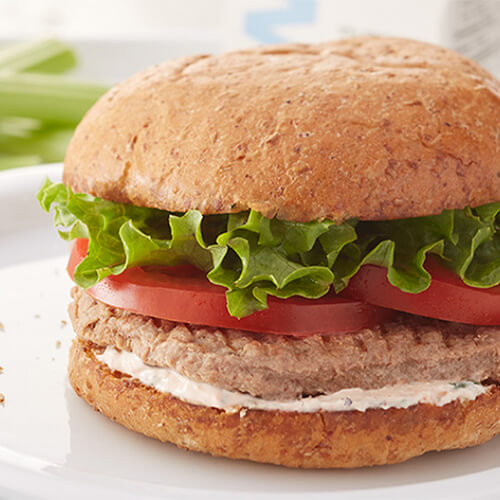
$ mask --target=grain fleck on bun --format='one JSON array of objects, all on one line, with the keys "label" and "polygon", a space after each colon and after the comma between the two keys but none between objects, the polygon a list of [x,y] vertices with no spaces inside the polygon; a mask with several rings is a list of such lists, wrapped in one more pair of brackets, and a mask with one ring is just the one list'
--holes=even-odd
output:
[{"label": "grain fleck on bun", "polygon": [[401,462],[429,451],[462,448],[481,444],[500,432],[500,390],[496,387],[472,401],[463,402],[455,401],[442,407],[420,403],[407,409],[371,410],[366,411],[301,413],[249,410],[230,414],[218,409],[193,405],[158,391],[118,372],[111,372],[108,367],[97,360],[92,345],[75,339],[71,349],[69,365],[69,379],[76,393],[96,409],[127,428],[157,439],[171,442],[180,447],[235,459],[244,459],[293,467],[314,468],[350,468]]},{"label": "grain fleck on bun", "polygon": [[425,43],[400,39],[360,37],[317,45],[278,45],[219,55],[190,57],[158,65],[133,77],[109,91],[82,121],[69,147],[65,163],[64,181],[75,190],[117,201],[175,211],[197,209],[205,213],[231,213],[253,208],[267,215],[298,221],[328,218],[339,221],[351,217],[370,220],[413,217],[439,213],[446,208],[460,208],[498,201],[500,194],[500,84],[480,66],[457,53]]}]

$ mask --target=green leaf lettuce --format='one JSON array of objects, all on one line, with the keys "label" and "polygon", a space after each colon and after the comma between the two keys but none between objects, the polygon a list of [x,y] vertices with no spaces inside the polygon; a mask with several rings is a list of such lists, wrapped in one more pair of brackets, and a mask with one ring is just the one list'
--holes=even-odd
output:
[{"label": "green leaf lettuce", "polygon": [[371,264],[386,267],[389,281],[405,292],[418,293],[429,287],[431,279],[423,265],[428,254],[435,254],[470,287],[490,287],[500,284],[500,202],[472,209],[445,210],[440,215],[388,221],[362,221],[350,220],[340,224],[327,220],[302,223],[265,218],[256,211],[226,215],[203,215],[194,209],[182,214],[107,201],[84,194],[74,193],[65,185],[47,180],[37,196],[42,208],[48,212],[54,207],[54,223],[63,239],[87,238],[89,242],[88,256],[76,267],[73,280],[85,290],[108,276],[122,273],[127,268],[146,265],[174,265],[186,261],[204,271],[211,282],[227,288],[227,303],[230,314],[240,318],[266,308],[268,295],[284,298],[299,296],[314,299],[325,295],[333,287],[336,292],[341,291],[364,264]]}]

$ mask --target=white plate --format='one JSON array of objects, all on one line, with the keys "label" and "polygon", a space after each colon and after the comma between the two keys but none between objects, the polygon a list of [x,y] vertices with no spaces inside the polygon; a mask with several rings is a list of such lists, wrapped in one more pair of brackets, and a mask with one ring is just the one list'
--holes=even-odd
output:
[{"label": "white plate", "polygon": [[118,499],[140,498],[207,499],[242,498],[273,499],[339,499],[380,498],[386,499],[500,498],[500,441],[496,439],[480,447],[461,451],[432,453],[399,465],[351,471],[317,471],[295,470],[216,458],[178,449],[172,445],[162,444],[126,430],[94,411],[75,396],[66,379],[65,370],[68,346],[72,336],[71,327],[67,324],[66,305],[69,299],[70,282],[64,271],[66,246],[58,240],[50,218],[39,209],[34,196],[47,173],[54,179],[60,176],[60,168],[44,166],[0,174],[0,267],[0,320],[5,328],[0,334],[0,365],[5,369],[0,378],[0,392],[5,394],[5,406],[0,407],[0,498],[95,498]]}]

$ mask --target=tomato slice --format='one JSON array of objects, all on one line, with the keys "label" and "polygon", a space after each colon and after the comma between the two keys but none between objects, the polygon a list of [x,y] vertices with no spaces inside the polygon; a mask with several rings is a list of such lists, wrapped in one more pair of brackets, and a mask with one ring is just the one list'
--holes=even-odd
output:
[{"label": "tomato slice", "polygon": [[362,300],[380,306],[438,319],[478,325],[500,325],[500,286],[488,288],[477,288],[468,286],[455,274],[450,270],[444,267],[435,258],[428,258],[424,266],[432,277],[431,286],[426,290],[418,294],[405,293],[387,281],[386,268],[370,265],[363,266],[360,270],[350,281],[348,286],[340,295],[344,297]]},{"label": "tomato slice", "polygon": [[[94,298],[111,306],[148,316],[180,322],[277,334],[300,336],[308,336],[316,334],[337,334],[350,332],[372,327],[393,317],[396,312],[359,301],[330,295],[317,299],[307,299],[294,297],[287,299],[268,298],[269,308],[240,319],[230,316],[226,307],[225,288],[209,283],[204,274],[190,266],[132,268],[119,275],[106,278],[87,291]],[[68,271],[71,277],[75,268],[87,254],[88,240],[76,240],[68,264]]]}]

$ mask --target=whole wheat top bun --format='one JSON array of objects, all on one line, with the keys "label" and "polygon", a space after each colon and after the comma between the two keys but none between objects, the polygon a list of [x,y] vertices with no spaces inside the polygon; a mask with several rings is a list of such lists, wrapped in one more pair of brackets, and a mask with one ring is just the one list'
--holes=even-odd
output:
[{"label": "whole wheat top bun", "polygon": [[480,66],[457,53],[420,42],[398,39],[360,37],[317,45],[278,45],[214,56],[189,57],[158,65],[133,77],[109,91],[89,112],[78,128],[66,155],[64,179],[73,189],[112,200],[174,211],[197,209],[205,213],[226,213],[254,209],[266,215],[298,221],[328,218],[339,221],[352,217],[367,219],[402,218],[440,213],[444,208],[461,208],[500,200],[500,83]]}]

